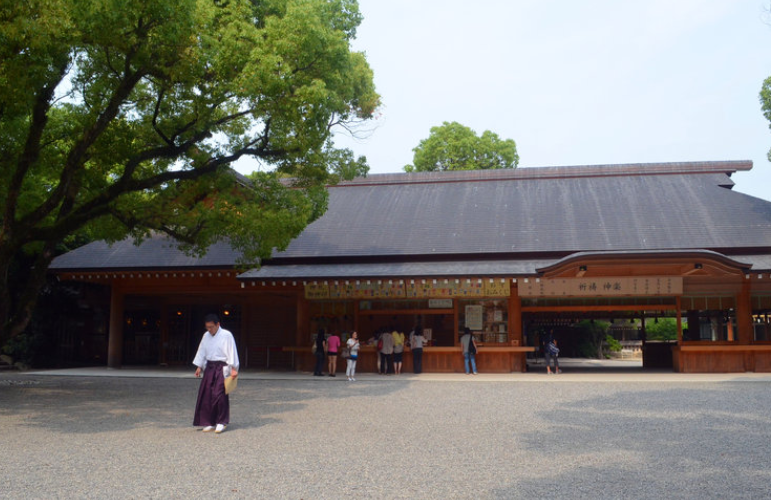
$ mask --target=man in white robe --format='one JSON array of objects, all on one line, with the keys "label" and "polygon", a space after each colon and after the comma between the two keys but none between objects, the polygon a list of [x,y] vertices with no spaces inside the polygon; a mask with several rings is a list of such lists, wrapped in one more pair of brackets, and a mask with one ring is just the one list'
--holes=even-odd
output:
[{"label": "man in white robe", "polygon": [[199,378],[203,372],[203,378],[199,390],[194,419],[194,426],[203,426],[203,432],[214,431],[218,434],[224,431],[229,422],[229,398],[225,392],[224,381],[227,376],[238,377],[239,359],[234,339],[231,332],[220,327],[220,322],[217,315],[211,314],[205,317],[205,323],[206,329],[193,362],[197,367],[195,376]]}]

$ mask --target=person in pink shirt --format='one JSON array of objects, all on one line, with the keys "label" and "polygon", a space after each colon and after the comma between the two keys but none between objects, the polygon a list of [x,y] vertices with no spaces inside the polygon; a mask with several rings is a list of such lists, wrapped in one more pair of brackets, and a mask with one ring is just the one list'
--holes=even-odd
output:
[{"label": "person in pink shirt", "polygon": [[336,370],[337,360],[339,349],[341,345],[341,341],[339,336],[333,333],[327,340],[328,361],[329,377],[336,377]]}]

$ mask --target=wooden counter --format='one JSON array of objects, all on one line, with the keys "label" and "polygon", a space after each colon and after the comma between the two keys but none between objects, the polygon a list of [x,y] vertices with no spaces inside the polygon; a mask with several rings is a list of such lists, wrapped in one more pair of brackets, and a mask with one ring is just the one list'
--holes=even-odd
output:
[{"label": "wooden counter", "polygon": [[[478,371],[485,373],[501,373],[524,372],[526,368],[526,353],[535,351],[533,347],[511,346],[488,346],[480,345],[476,357]],[[461,373],[465,371],[461,346],[451,346],[443,347],[435,346],[423,348],[423,371],[429,373]],[[315,359],[310,347],[284,347],[283,351],[295,353],[295,369],[299,371],[314,371]],[[377,371],[377,355],[375,346],[362,346],[359,351],[359,356],[357,366],[357,372],[368,372],[372,373]],[[412,350],[408,349],[404,351],[403,362],[403,373],[413,373]],[[337,373],[345,373],[346,359],[338,358]],[[325,359],[324,372],[327,373],[327,363]]]},{"label": "wooden counter", "polygon": [[771,372],[771,345],[763,343],[744,345],[733,343],[722,343],[703,341],[701,342],[685,342],[679,346],[673,346],[672,350],[674,370],[683,373],[731,373],[754,372]]}]

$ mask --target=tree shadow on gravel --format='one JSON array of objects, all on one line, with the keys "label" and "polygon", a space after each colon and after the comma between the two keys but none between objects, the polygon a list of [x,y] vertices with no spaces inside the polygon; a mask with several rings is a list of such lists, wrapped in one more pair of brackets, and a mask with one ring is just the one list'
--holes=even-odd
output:
[{"label": "tree shadow on gravel", "polygon": [[[768,457],[771,450],[771,391],[766,384],[743,383],[739,384],[726,383],[713,386],[687,385],[648,391],[614,389],[604,396],[570,402],[538,413],[543,431],[519,436],[534,461],[544,464],[537,477],[516,478],[510,485],[490,492],[493,498],[530,498],[550,496],[576,498],[767,498],[769,478]],[[551,393],[554,401],[563,400],[563,394]],[[549,392],[559,390],[552,387],[544,390]],[[567,393],[571,386],[560,388]]]},{"label": "tree shadow on gravel", "polygon": [[[0,425],[41,428],[62,433],[100,433],[146,428],[175,429],[191,429],[194,408],[200,381],[196,379],[172,379],[85,377],[46,377],[34,379],[27,378],[25,384],[17,383],[0,385]],[[303,410],[310,401],[321,398],[341,400],[361,396],[383,396],[406,388],[407,384],[358,382],[354,384],[332,381],[278,381],[242,380],[236,392],[231,395],[232,430],[258,428],[278,421],[275,415]]]}]

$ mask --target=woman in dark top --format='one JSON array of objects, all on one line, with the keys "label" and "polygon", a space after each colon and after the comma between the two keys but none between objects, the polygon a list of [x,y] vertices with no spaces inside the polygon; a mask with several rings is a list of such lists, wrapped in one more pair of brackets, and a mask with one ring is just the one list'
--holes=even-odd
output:
[{"label": "woman in dark top", "polygon": [[325,358],[326,345],[325,332],[320,328],[316,336],[315,344],[316,352],[315,350],[316,362],[314,376],[321,376],[323,375],[322,371]]}]

